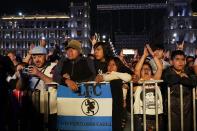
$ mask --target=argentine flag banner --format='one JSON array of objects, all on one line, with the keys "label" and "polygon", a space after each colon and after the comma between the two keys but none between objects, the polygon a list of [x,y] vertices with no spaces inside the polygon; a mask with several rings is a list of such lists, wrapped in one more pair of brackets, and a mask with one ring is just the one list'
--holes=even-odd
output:
[{"label": "argentine flag banner", "polygon": [[109,83],[99,83],[97,84],[93,82],[88,82],[90,83],[83,83],[79,85],[79,91],[75,92],[71,91],[71,89],[67,87],[63,86],[59,86],[57,92],[57,107],[58,111],[57,124],[57,128],[61,130],[83,131],[112,131],[112,99],[110,85]]}]

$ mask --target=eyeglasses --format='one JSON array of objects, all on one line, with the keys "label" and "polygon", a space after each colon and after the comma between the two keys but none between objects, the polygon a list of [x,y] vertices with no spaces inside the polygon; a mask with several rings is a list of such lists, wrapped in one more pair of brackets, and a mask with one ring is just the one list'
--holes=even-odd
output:
[{"label": "eyeglasses", "polygon": [[142,68],[142,70],[152,71],[151,70],[150,68]]}]

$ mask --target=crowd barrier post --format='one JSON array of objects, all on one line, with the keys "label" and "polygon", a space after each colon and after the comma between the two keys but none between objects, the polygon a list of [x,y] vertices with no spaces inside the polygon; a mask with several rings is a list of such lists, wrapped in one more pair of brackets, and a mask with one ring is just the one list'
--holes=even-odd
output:
[{"label": "crowd barrier post", "polygon": [[45,86],[44,91],[43,89],[44,93],[43,91],[44,99],[44,131],[48,131],[49,129],[49,121],[50,107],[50,95],[49,88],[54,87],[52,88],[57,88],[57,83],[46,83]]},{"label": "crowd barrier post", "polygon": [[170,102],[171,98],[170,93],[171,95],[170,87],[167,88],[168,92],[168,131],[171,131],[171,105],[170,107],[171,104],[171,100]]},{"label": "crowd barrier post", "polygon": [[156,118],[156,131],[158,131],[159,127],[158,121],[159,123],[158,118],[158,93],[157,95],[158,91],[158,83],[156,82],[154,83],[155,87],[155,104],[156,110],[155,108]]},{"label": "crowd barrier post", "polygon": [[42,91],[44,91],[43,95],[44,93],[44,131],[48,131],[48,124],[49,110],[49,99],[50,95],[48,91],[48,87],[49,89],[48,85],[45,85],[45,89]]},{"label": "crowd barrier post", "polygon": [[184,86],[180,85],[180,104],[181,118],[181,131],[184,131],[184,122],[183,109],[183,87]]},{"label": "crowd barrier post", "polygon": [[145,95],[146,89],[145,88],[145,84],[144,82],[142,87],[143,89],[143,127],[144,131],[146,131],[146,107],[145,109],[146,105]]},{"label": "crowd barrier post", "polygon": [[194,130],[195,131],[196,131],[196,99],[197,101],[196,97],[196,93],[197,87],[195,89],[194,87],[192,91],[193,97],[193,124],[194,128],[193,126]]},{"label": "crowd barrier post", "polygon": [[131,104],[130,102],[131,106],[131,124],[130,122],[131,126],[131,131],[134,131],[134,116],[133,111],[134,113],[133,100],[133,96],[134,98],[133,91],[133,82],[130,82],[130,96],[131,102],[130,100]]},{"label": "crowd barrier post", "polygon": [[[155,90],[155,108],[156,106],[155,112],[156,116],[155,114],[156,118],[156,131],[160,130],[159,129],[159,123],[158,108],[158,83],[160,83],[164,81],[162,80],[149,80],[147,81],[143,81],[138,83],[141,84],[142,84],[143,101],[143,130],[146,131],[146,124],[147,126],[146,119],[146,101],[145,99],[146,95],[145,97],[146,93],[146,87],[145,89],[146,84],[154,84]],[[130,86],[131,93],[130,91],[131,102],[130,105],[131,103],[131,131],[134,131],[134,125],[135,127],[134,122],[134,96],[133,88],[133,84],[131,81]]]}]

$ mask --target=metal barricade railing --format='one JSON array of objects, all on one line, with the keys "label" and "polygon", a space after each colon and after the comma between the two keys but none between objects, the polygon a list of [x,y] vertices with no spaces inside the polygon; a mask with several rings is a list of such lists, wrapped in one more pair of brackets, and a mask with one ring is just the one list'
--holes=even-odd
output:
[{"label": "metal barricade railing", "polygon": [[50,106],[50,95],[49,88],[51,87],[56,88],[57,86],[57,84],[55,83],[47,83],[42,91],[40,90],[35,90],[32,95],[32,98],[33,104],[37,114],[42,113],[44,113],[43,124],[44,131],[48,131],[49,122]]},{"label": "metal barricade railing", "polygon": [[157,97],[158,99],[158,93],[157,95],[158,91],[158,83],[155,83],[155,103],[156,111],[155,109],[156,115],[156,131],[160,130],[159,129],[159,125],[158,122],[159,124],[158,115],[158,102]]},{"label": "metal barricade railing", "polygon": [[171,105],[170,107],[171,103],[170,99],[171,101],[170,91],[170,87],[167,88],[168,99],[167,97],[168,101],[168,131],[171,131],[171,107],[170,109]]},{"label": "metal barricade railing", "polygon": [[[180,92],[180,113],[181,123],[180,121],[181,125],[181,131],[184,131],[184,106],[183,97],[184,99],[183,95],[184,91],[183,90],[183,85],[181,85],[179,86]],[[192,108],[193,112],[192,112],[193,114],[193,131],[196,131],[196,91],[197,87],[195,88],[193,88],[192,91],[192,104],[193,110]],[[172,127],[171,122],[172,124],[171,117],[171,91],[169,86],[168,88],[168,131],[171,131],[171,125]]]},{"label": "metal barricade railing", "polygon": [[178,86],[180,87],[180,105],[181,119],[181,131],[185,130],[184,129],[184,120],[183,107],[183,86],[182,85]]},{"label": "metal barricade railing", "polygon": [[[148,130],[146,128],[146,103],[145,96],[146,90],[145,85],[148,84],[154,84],[155,88],[155,108],[156,106],[155,112],[156,116],[155,114],[156,124],[156,131],[158,131],[159,127],[158,109],[158,83],[164,82],[161,80],[151,80],[147,81],[142,81],[138,83],[143,85],[142,86],[143,90],[142,89],[143,95],[143,129],[144,131]],[[130,85],[130,89],[131,105],[131,124],[130,122],[131,126],[131,131],[134,131],[134,106],[133,102],[134,102],[133,96],[134,98],[133,88],[133,84],[131,81]]]},{"label": "metal barricade railing", "polygon": [[[143,130],[145,131],[147,130],[146,126],[147,124],[146,117],[146,102],[145,98],[146,88],[143,88],[147,85],[145,84],[154,84],[155,88],[155,125],[156,131],[159,131],[159,125],[158,100],[158,83],[164,82],[161,80],[151,80],[149,81],[143,81],[138,83],[142,85],[143,99]],[[44,121],[45,125],[47,125],[48,123],[48,118],[50,111],[49,105],[50,95],[48,91],[48,87],[54,86],[54,84],[47,84],[45,88],[44,95]],[[131,131],[134,131],[134,97],[133,88],[133,84],[134,83],[130,82],[130,87],[131,111],[131,123],[130,121],[131,127]],[[171,119],[171,94],[171,90],[169,86],[167,89],[167,97],[168,101],[167,105],[168,109],[168,131],[171,131],[172,122]],[[196,88],[193,88],[192,90],[192,94],[193,112],[193,130],[196,131]],[[183,110],[184,106],[183,101],[183,87],[181,84],[180,89],[180,102],[181,120],[181,131],[184,131],[184,115]],[[82,83],[77,83],[80,84],[96,84],[96,82],[84,82]],[[34,100],[32,101],[40,101],[40,100],[37,94]],[[37,109],[40,109],[40,105],[38,104],[36,105]],[[49,131],[48,130],[47,126],[45,126],[45,131]],[[104,83],[106,83],[105,81]]]},{"label": "metal barricade railing", "polygon": [[48,131],[48,126],[49,118],[48,118],[50,113],[49,106],[50,93],[48,91],[48,87],[49,89],[48,85],[45,85],[44,94],[43,92],[44,96],[44,131]]},{"label": "metal barricade railing", "polygon": [[[146,118],[146,105],[145,96],[146,88],[144,88],[146,84],[154,84],[155,88],[155,119],[156,131],[159,131],[159,123],[158,106],[158,83],[163,82],[162,80],[149,80],[151,81],[147,81],[139,82],[140,85],[141,83],[143,90],[142,88],[143,98],[143,129],[144,131],[148,130],[146,128],[147,123]],[[181,127],[181,131],[184,131],[184,110],[183,95],[184,91],[183,90],[183,86],[181,85],[179,86],[180,92],[180,97],[179,95],[180,101],[180,116],[181,120],[180,123]],[[167,105],[168,115],[167,114],[168,118],[168,131],[170,131],[172,130],[171,111],[171,90],[169,86],[167,89],[167,97],[168,101]],[[133,88],[133,84],[131,81],[130,85],[130,89],[131,105],[131,123],[130,121],[131,127],[131,131],[134,131],[134,96]],[[193,131],[196,131],[196,100],[197,102],[196,93],[197,87],[192,89],[192,97],[193,111]]]},{"label": "metal barricade railing", "polygon": [[44,131],[48,131],[49,129],[49,121],[50,107],[50,95],[49,88],[57,88],[57,83],[49,83],[45,84],[45,87],[43,91],[44,91],[43,95],[44,93],[44,123],[45,127],[44,125]]},{"label": "metal barricade railing", "polygon": [[195,89],[194,87],[192,91],[193,99],[193,125],[194,131],[197,131],[196,124],[197,123],[196,118],[196,105],[197,97],[196,99],[197,91],[197,86]]},{"label": "metal barricade railing", "polygon": [[130,122],[131,126],[131,131],[134,131],[134,116],[133,111],[134,113],[133,100],[133,96],[134,98],[133,91],[133,82],[130,82],[130,98],[131,102],[130,100],[131,104],[130,102],[131,106],[131,124]]}]

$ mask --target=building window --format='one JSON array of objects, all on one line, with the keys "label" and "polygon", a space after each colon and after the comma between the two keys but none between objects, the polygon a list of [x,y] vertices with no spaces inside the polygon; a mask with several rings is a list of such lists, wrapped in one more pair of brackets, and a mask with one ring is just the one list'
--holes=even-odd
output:
[{"label": "building window", "polygon": [[82,35],[82,31],[79,31],[78,29],[77,33],[77,37],[81,37]]},{"label": "building window", "polygon": [[6,48],[9,48],[10,44],[8,43],[6,43]]},{"label": "building window", "polygon": [[82,21],[77,21],[77,26],[75,27],[82,27]]},{"label": "building window", "polygon": [[4,37],[5,39],[9,39],[10,37],[10,33],[6,33]]}]

